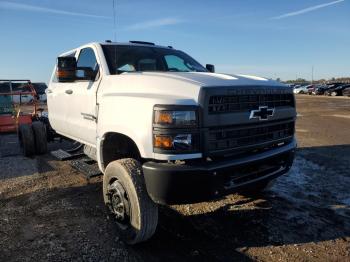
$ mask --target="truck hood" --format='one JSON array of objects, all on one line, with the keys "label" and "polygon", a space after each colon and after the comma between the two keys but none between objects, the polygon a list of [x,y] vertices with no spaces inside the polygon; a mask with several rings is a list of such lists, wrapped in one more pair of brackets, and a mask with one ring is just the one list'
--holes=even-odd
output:
[{"label": "truck hood", "polygon": [[261,77],[245,75],[234,75],[217,73],[201,72],[143,72],[142,74],[146,76],[153,76],[183,81],[187,82],[191,82],[193,84],[197,84],[200,86],[211,86],[215,87],[230,86],[243,86],[241,85],[250,86],[262,86],[260,85],[269,86],[280,86],[281,84],[279,82]]},{"label": "truck hood", "polygon": [[117,96],[138,97],[158,99],[160,103],[187,103],[194,104],[198,102],[199,94],[202,87],[222,88],[225,87],[252,87],[256,88],[275,87],[283,87],[284,85],[276,81],[271,80],[259,77],[243,75],[231,75],[214,73],[200,72],[133,72],[131,73],[125,73],[118,75],[110,75],[102,80],[107,82],[102,85],[104,87],[100,95],[105,96]]}]

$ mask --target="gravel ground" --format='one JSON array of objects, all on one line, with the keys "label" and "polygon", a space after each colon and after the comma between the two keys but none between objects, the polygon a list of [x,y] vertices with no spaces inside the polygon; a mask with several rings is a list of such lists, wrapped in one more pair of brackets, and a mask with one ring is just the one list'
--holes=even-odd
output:
[{"label": "gravel ground", "polygon": [[[87,182],[83,175],[71,168],[67,162],[61,162],[48,155],[37,157],[32,159],[21,157],[17,142],[16,135],[0,135],[0,261],[147,261],[181,261],[185,260],[212,261],[350,261],[350,131],[350,98],[316,97],[300,95],[297,99],[298,108],[297,135],[299,146],[294,166],[290,172],[276,180],[275,184],[262,195],[254,199],[238,195],[231,195],[220,201],[160,208],[160,219],[156,234],[149,242],[132,247],[124,245],[119,239],[112,222],[107,217],[102,198],[101,178],[95,178]],[[61,145],[51,144],[52,149]]]}]

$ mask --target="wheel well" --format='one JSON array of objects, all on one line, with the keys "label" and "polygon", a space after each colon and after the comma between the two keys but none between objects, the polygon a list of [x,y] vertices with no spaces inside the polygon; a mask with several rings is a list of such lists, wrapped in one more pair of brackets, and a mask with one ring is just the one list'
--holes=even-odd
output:
[{"label": "wheel well", "polygon": [[101,147],[102,153],[103,163],[104,169],[112,161],[124,158],[133,158],[137,160],[141,159],[140,153],[134,141],[129,137],[125,135],[117,133],[107,133],[104,138],[103,143]]}]

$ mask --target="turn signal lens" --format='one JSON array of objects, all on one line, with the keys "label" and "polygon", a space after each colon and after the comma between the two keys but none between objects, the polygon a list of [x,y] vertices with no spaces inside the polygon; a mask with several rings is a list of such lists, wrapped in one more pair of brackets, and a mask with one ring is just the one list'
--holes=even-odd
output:
[{"label": "turn signal lens", "polygon": [[173,119],[172,112],[170,111],[155,111],[155,123],[158,124],[171,124],[173,123]]},{"label": "turn signal lens", "polygon": [[168,136],[160,135],[154,135],[154,147],[159,148],[165,149],[169,149],[173,147],[173,141],[172,137]]},{"label": "turn signal lens", "polygon": [[75,71],[71,70],[57,70],[56,72],[56,76],[59,77],[69,77],[74,76]]}]

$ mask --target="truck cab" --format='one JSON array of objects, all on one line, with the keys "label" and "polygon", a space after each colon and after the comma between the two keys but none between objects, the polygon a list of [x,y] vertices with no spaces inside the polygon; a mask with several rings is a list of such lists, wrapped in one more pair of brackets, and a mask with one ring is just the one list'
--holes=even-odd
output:
[{"label": "truck cab", "polygon": [[127,43],[91,43],[61,54],[57,60],[47,92],[50,125],[58,134],[80,142],[90,148],[90,157],[96,160],[104,175],[103,184],[104,199],[125,241],[132,244],[147,240],[154,233],[157,223],[157,204],[183,204],[210,200],[248,189],[259,190],[267,186],[272,180],[288,171],[292,165],[296,144],[294,135],[296,114],[295,101],[292,88],[275,81],[255,76],[216,74],[213,65],[203,66],[187,54],[170,46],[159,46],[149,42],[132,41]]}]

